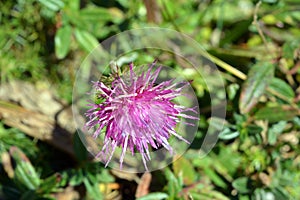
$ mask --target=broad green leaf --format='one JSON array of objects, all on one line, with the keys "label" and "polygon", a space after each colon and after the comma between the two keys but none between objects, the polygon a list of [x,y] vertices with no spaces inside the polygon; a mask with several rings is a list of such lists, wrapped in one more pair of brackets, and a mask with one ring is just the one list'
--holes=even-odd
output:
[{"label": "broad green leaf", "polygon": [[227,88],[228,98],[231,100],[233,100],[236,95],[237,92],[240,87],[238,84],[234,83],[232,84],[230,84]]},{"label": "broad green leaf", "polygon": [[81,169],[77,169],[79,170],[74,171],[76,170],[72,171],[75,173],[73,175],[70,179],[69,184],[72,186],[76,186],[82,183],[84,179],[83,170]]},{"label": "broad green leaf", "polygon": [[123,12],[121,12],[123,11],[115,7],[112,8],[111,9],[110,7],[109,12],[112,17],[112,20],[113,22],[118,24],[119,23],[123,21],[125,16]]},{"label": "broad green leaf", "polygon": [[278,2],[278,0],[262,0],[263,3],[266,3],[273,4]]},{"label": "broad green leaf", "polygon": [[239,136],[239,132],[237,131],[233,131],[229,128],[224,128],[226,129],[222,130],[218,136],[220,139],[227,140],[233,139]]},{"label": "broad green leaf", "polygon": [[104,169],[99,173],[97,173],[97,180],[101,180],[101,182],[105,183],[114,182],[115,180],[113,176],[109,173],[109,170],[105,169]]},{"label": "broad green leaf", "polygon": [[293,123],[298,126],[299,129],[300,125],[300,117],[296,117],[293,119]]},{"label": "broad green leaf", "polygon": [[233,181],[232,186],[240,193],[248,193],[250,191],[249,186],[249,181],[250,181],[248,177],[241,177],[237,178],[237,179]]},{"label": "broad green leaf", "polygon": [[214,184],[222,188],[226,188],[227,186],[227,185],[219,175],[213,170],[207,167],[204,170],[206,175],[212,180]]},{"label": "broad green leaf", "polygon": [[282,48],[283,53],[283,57],[287,59],[294,59],[294,55],[296,50],[300,48],[299,46],[300,38],[297,38],[297,39],[289,41],[284,44]]},{"label": "broad green leaf", "polygon": [[[83,171],[86,178],[87,177],[90,182],[94,183],[98,182],[97,175],[91,171],[87,169],[88,170],[85,170]],[[100,179],[99,181],[101,181]]]},{"label": "broad green leaf", "polygon": [[168,194],[159,192],[153,192],[155,193],[151,193],[145,196],[139,198],[136,200],[155,200],[153,199],[157,200],[160,200],[168,198]]},{"label": "broad green leaf", "polygon": [[255,106],[259,99],[264,93],[266,88],[272,79],[274,74],[274,65],[268,62],[262,63],[261,62],[256,64],[249,70],[248,77],[243,86],[242,91],[240,96],[239,107],[240,110],[243,114],[248,112]]},{"label": "broad green leaf", "polygon": [[246,135],[253,137],[254,137],[258,144],[262,144],[263,143],[263,139],[261,133],[263,129],[262,127],[252,124],[248,124],[250,125],[246,126],[246,130],[248,134]]},{"label": "broad green leaf", "polygon": [[258,189],[255,189],[253,195],[252,193],[252,198],[258,200],[262,200],[266,199],[266,194],[265,190],[264,190],[260,188],[256,188]]},{"label": "broad green leaf", "polygon": [[168,168],[165,169],[165,174],[166,178],[168,181],[168,194],[169,194],[171,199],[175,197],[180,190],[180,187],[178,179],[176,178],[172,171]]},{"label": "broad green leaf", "polygon": [[[193,159],[192,162],[195,167],[206,168],[204,167],[208,166],[212,165],[213,161],[210,157],[206,156],[200,159]],[[199,152],[197,152],[194,157],[199,156]]]},{"label": "broad green leaf", "polygon": [[119,23],[123,20],[124,16],[123,12],[117,8],[115,7],[108,9],[100,7],[90,6],[89,6],[81,10],[80,11],[80,18],[86,22],[87,23],[96,23],[101,24],[109,22]]},{"label": "broad green leaf", "polygon": [[225,196],[225,195],[218,191],[211,191],[209,192],[210,198],[210,199],[225,200],[229,200],[229,198]]},{"label": "broad green leaf", "polygon": [[268,14],[263,17],[262,16],[262,20],[265,21],[263,22],[269,25],[275,25],[277,22],[277,20],[275,16],[271,14]]},{"label": "broad green leaf", "polygon": [[229,200],[229,198],[224,195],[220,192],[216,191],[209,191],[211,190],[205,191],[205,190],[202,192],[189,192],[189,193],[194,200],[210,200],[214,199],[219,200]]},{"label": "broad green leaf", "polygon": [[56,187],[57,187],[61,179],[61,175],[57,173],[54,173],[56,174],[50,176],[50,177],[47,178],[42,181],[40,187],[39,186],[39,191],[45,193],[49,193]]},{"label": "broad green leaf", "polygon": [[78,29],[86,30],[87,32],[87,22],[83,19],[80,17],[80,13],[77,11],[73,11],[69,10],[71,11],[66,11],[66,13],[63,13],[62,17],[63,17],[62,19],[67,22],[71,24]]},{"label": "broad green leaf", "polygon": [[108,9],[103,8],[94,6],[90,6],[85,8],[80,11],[80,18],[87,21],[98,22],[99,24],[99,21],[108,21],[112,19],[113,18]]},{"label": "broad green leaf", "polygon": [[64,2],[61,0],[38,0],[39,2],[48,8],[53,11],[57,11],[64,7]]},{"label": "broad green leaf", "polygon": [[251,124],[246,127],[248,131],[248,132],[250,135],[252,134],[256,135],[254,134],[260,134],[263,129],[262,128],[262,127],[252,124]]},{"label": "broad green leaf", "polygon": [[40,184],[40,180],[39,176],[32,165],[29,160],[26,156],[21,150],[16,147],[11,147],[10,149],[10,153],[13,159],[15,160],[16,164],[15,173],[15,177],[14,177],[17,182],[22,184],[31,190],[35,190]]},{"label": "broad green leaf", "polygon": [[284,129],[287,123],[286,121],[281,121],[277,123],[272,126],[268,131],[268,143],[272,145],[274,145],[276,142],[278,135],[283,132]]},{"label": "broad green leaf", "polygon": [[222,144],[219,148],[219,152],[218,154],[210,153],[211,160],[207,166],[206,167],[210,166],[213,169],[224,179],[225,179],[229,182],[233,182],[233,176],[236,171],[240,166],[241,162],[241,157],[238,152],[234,152],[232,148],[229,148]]},{"label": "broad green leaf", "polygon": [[282,96],[283,96],[291,100],[295,97],[295,94],[293,90],[289,84],[288,84],[284,81],[278,78],[276,78],[274,77],[270,83],[269,88],[270,89],[274,91]]},{"label": "broad green leaf", "polygon": [[87,191],[89,198],[90,196],[92,200],[93,199],[102,200],[103,198],[103,196],[99,189],[98,184],[94,184],[93,186],[87,178],[84,178],[83,181]]},{"label": "broad green leaf", "polygon": [[75,35],[76,39],[78,42],[83,48],[85,50],[90,53],[91,52],[96,48],[99,44],[97,40],[93,35],[86,31],[78,29],[75,29]]},{"label": "broad green leaf", "polygon": [[60,178],[59,176],[60,180],[58,184],[59,186],[60,187],[65,187],[68,183],[69,185],[69,176],[67,171],[62,171],[60,174]]},{"label": "broad green leaf", "polygon": [[194,168],[190,161],[182,156],[179,158],[175,156],[174,158],[175,162],[173,162],[173,167],[174,173],[178,176],[182,176],[183,180],[183,182],[185,185],[189,185],[193,183],[196,177],[196,173]]},{"label": "broad green leaf", "polygon": [[288,197],[290,197],[289,193],[284,188],[280,186],[278,186],[273,189],[272,190],[273,195],[274,193],[275,199],[291,199]]},{"label": "broad green leaf", "polygon": [[74,12],[75,10],[75,12],[79,10],[80,6],[80,0],[71,0],[70,2],[70,0],[65,3],[67,4],[66,7],[70,9]]},{"label": "broad green leaf", "polygon": [[267,120],[272,123],[281,121],[282,120],[286,120],[284,121],[291,120],[296,116],[300,114],[300,110],[289,106],[266,106],[257,111],[254,116],[255,116],[255,119],[260,120]]},{"label": "broad green leaf", "polygon": [[68,54],[70,47],[71,38],[72,30],[71,26],[67,25],[65,26],[64,26],[59,29],[58,30],[55,36],[55,53],[57,58],[61,59],[65,57]]}]

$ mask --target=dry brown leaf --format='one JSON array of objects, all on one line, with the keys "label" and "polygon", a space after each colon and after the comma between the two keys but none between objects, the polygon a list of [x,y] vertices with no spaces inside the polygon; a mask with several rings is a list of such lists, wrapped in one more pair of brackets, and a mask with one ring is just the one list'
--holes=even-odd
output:
[{"label": "dry brown leaf", "polygon": [[73,187],[70,186],[68,187],[62,192],[56,193],[51,195],[56,199],[59,200],[78,200],[80,199],[79,194],[77,191],[75,191]]},{"label": "dry brown leaf", "polygon": [[152,177],[151,173],[147,172],[145,172],[142,176],[138,185],[135,196],[137,198],[139,198],[148,194],[149,193],[149,189],[152,178]]},{"label": "dry brown leaf", "polygon": [[14,172],[13,167],[11,162],[11,158],[8,152],[3,152],[1,156],[1,159],[3,167],[9,178],[13,178],[14,176]]}]

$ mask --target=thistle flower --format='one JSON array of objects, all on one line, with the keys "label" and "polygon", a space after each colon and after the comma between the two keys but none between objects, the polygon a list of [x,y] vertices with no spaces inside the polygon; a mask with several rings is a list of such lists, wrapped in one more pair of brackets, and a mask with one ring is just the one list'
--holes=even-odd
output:
[{"label": "thistle flower", "polygon": [[126,150],[129,149],[133,156],[136,150],[141,154],[143,164],[148,172],[146,162],[151,160],[149,148],[157,149],[163,147],[172,153],[172,148],[169,143],[168,140],[172,135],[187,143],[190,143],[180,135],[176,133],[175,128],[181,117],[197,120],[199,119],[190,115],[184,114],[185,111],[191,111],[197,113],[194,108],[185,108],[184,106],[178,105],[174,102],[174,98],[180,96],[182,89],[189,83],[185,82],[173,83],[173,79],[156,84],[155,82],[161,70],[161,66],[153,72],[151,72],[157,61],[154,61],[146,72],[143,72],[139,75],[134,72],[132,63],[131,63],[128,77],[116,77],[109,87],[100,81],[94,82],[93,86],[96,92],[97,98],[104,100],[100,103],[92,102],[88,105],[92,107],[85,113],[89,120],[86,124],[87,129],[97,127],[93,135],[94,138],[97,138],[102,130],[106,127],[102,150],[95,156],[100,158],[106,163],[105,168],[111,160],[116,147],[122,147],[122,152],[120,158],[120,169],[122,166]]}]

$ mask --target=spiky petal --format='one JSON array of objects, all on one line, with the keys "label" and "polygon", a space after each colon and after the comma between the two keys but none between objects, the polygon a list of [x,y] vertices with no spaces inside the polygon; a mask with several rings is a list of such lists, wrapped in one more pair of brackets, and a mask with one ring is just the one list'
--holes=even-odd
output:
[{"label": "spiky petal", "polygon": [[86,115],[90,120],[85,124],[88,129],[98,126],[93,135],[95,139],[98,137],[102,129],[106,127],[105,135],[102,150],[98,153],[97,157],[99,157],[108,165],[112,157],[116,147],[122,147],[122,152],[120,158],[120,169],[122,166],[126,150],[128,149],[134,154],[136,149],[142,156],[143,163],[147,171],[146,161],[150,161],[149,145],[156,150],[162,146],[172,153],[172,148],[167,140],[173,135],[186,143],[190,143],[186,140],[175,131],[176,124],[180,121],[180,117],[197,120],[198,118],[182,113],[188,111],[196,112],[194,109],[181,106],[176,104],[173,99],[181,95],[182,88],[188,84],[185,82],[173,83],[173,80],[165,81],[155,85],[155,82],[161,70],[161,66],[152,72],[156,62],[153,62],[147,71],[143,72],[139,75],[134,72],[132,62],[130,65],[129,77],[118,77],[112,82],[111,86],[107,86],[102,82],[94,82],[93,86],[99,98],[105,99],[102,103],[97,103],[93,102],[89,104],[92,108],[87,111]]}]

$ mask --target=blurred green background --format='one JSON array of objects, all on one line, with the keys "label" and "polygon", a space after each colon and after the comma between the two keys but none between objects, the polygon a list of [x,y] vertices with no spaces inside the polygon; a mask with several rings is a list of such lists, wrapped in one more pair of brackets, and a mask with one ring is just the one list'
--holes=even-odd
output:
[{"label": "blurred green background", "polygon": [[[210,199],[273,200],[300,199],[300,157],[299,153],[300,123],[300,4],[298,0],[266,0],[262,1],[248,0],[191,0],[187,1],[147,0],[117,1],[83,0],[1,0],[0,5],[0,64],[1,70],[0,85],[0,199],[136,199],[144,200],[153,199]],[[142,27],[160,27],[172,29],[190,36],[204,47],[220,70],[226,87],[227,105],[226,123],[219,136],[219,141],[210,153],[204,158],[199,158],[198,145],[211,122],[208,93],[201,78],[196,75],[190,75],[199,101],[202,112],[197,136],[190,149],[179,159],[168,167],[148,174],[128,174],[105,168],[101,163],[92,162],[74,129],[70,107],[72,100],[72,90],[78,68],[90,51],[107,38],[123,31]],[[149,58],[133,57],[131,61],[148,61]],[[168,58],[165,62],[171,66],[176,62]]]}]

